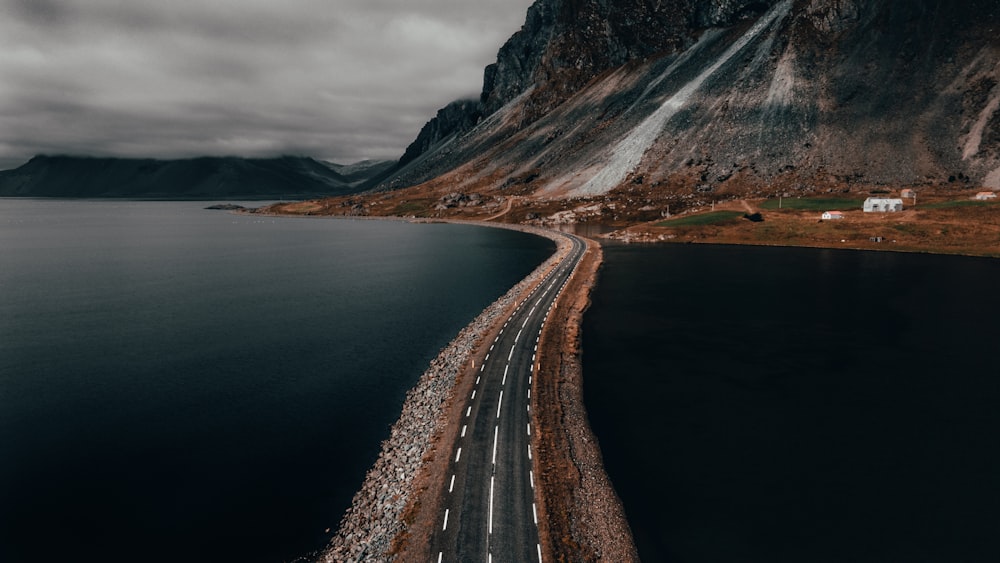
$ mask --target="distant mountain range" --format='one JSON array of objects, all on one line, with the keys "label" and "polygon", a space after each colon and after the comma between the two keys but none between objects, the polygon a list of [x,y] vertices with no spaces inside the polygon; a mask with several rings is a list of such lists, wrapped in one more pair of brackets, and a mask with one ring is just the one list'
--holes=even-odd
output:
[{"label": "distant mountain range", "polygon": [[393,166],[395,161],[365,161],[350,165],[342,165],[301,157],[285,157],[269,159],[248,159],[232,157],[213,157],[173,160],[98,158],[70,156],[37,156],[17,169],[0,171],[0,196],[40,197],[209,199],[230,198],[286,198],[348,195],[363,190],[367,182]]},{"label": "distant mountain range", "polygon": [[543,199],[602,195],[640,189],[679,194],[714,193],[735,195],[874,186],[982,186],[1000,189],[1000,3],[995,0],[706,0],[537,0],[529,9],[524,26],[500,49],[496,63],[487,67],[481,99],[454,103],[441,110],[424,128],[395,168],[381,180],[379,190],[392,190],[421,184],[441,192],[498,192],[514,185],[519,196]]}]

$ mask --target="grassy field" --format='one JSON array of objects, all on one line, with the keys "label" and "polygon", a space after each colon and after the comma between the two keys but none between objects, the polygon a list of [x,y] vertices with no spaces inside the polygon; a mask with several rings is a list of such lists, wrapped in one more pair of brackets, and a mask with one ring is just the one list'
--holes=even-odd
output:
[{"label": "grassy field", "polygon": [[812,210],[819,211],[836,210],[845,211],[858,210],[862,208],[864,200],[860,199],[830,198],[784,198],[780,200],[776,199],[767,200],[760,204],[760,208],[767,210],[775,210],[779,209],[779,200],[782,209],[801,210]]},{"label": "grassy field", "polygon": [[728,211],[713,212],[696,214],[673,219],[659,223],[655,226],[664,227],[674,227],[697,226],[712,225],[729,222],[743,217],[744,212]]},{"label": "grassy field", "polygon": [[954,200],[948,201],[931,203],[919,206],[920,209],[944,209],[951,208],[974,207],[985,207],[997,205],[1000,205],[1000,202],[994,200],[990,201],[968,200]]}]

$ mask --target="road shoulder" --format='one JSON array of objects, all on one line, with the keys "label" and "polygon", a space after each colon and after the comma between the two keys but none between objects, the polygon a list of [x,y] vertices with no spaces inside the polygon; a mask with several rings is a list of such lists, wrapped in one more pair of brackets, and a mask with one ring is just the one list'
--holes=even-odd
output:
[{"label": "road shoulder", "polygon": [[599,243],[584,238],[589,248],[551,314],[542,335],[539,373],[535,385],[536,406],[533,411],[537,431],[532,442],[537,452],[535,470],[540,477],[540,535],[546,560],[583,562],[598,561],[630,562],[638,559],[632,536],[620,501],[605,472],[599,445],[591,430],[584,406],[580,339],[582,318],[590,302],[591,295],[603,257]]}]

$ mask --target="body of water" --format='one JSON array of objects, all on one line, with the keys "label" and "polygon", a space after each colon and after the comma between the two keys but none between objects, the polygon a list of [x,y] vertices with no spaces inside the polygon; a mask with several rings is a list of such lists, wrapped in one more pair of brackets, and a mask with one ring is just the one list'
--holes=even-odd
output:
[{"label": "body of water", "polygon": [[1000,261],[959,257],[823,250],[679,245],[646,247],[613,245],[605,247],[605,263],[583,330],[586,405],[611,478],[622,498],[643,562],[989,562],[1000,555],[1000,381],[995,342],[1000,311]]},{"label": "body of water", "polygon": [[14,563],[60,561],[287,561],[326,544],[400,410],[404,396],[442,346],[473,318],[554,251],[551,241],[517,232],[456,225],[242,216],[203,210],[204,202],[46,201],[0,199],[0,560]]}]

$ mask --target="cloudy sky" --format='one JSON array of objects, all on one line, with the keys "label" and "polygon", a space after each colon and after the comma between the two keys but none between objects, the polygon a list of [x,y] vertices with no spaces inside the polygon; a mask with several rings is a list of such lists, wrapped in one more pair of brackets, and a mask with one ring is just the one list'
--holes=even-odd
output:
[{"label": "cloudy sky", "polygon": [[0,0],[0,169],[14,167],[39,153],[171,158],[201,155],[266,156],[300,154],[346,163],[366,158],[397,158],[435,111],[454,99],[478,97],[483,70],[506,39],[522,25],[530,0]]}]

